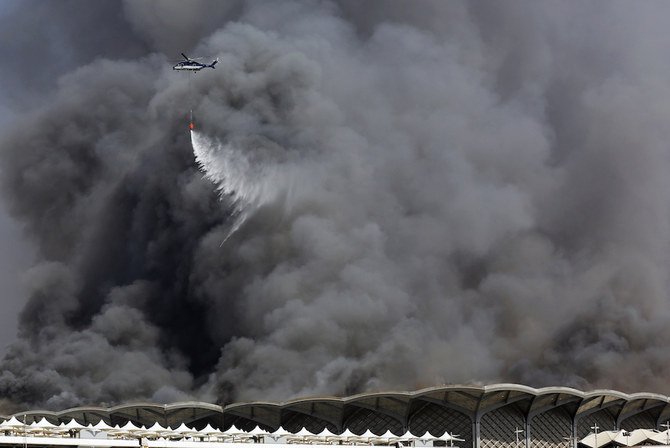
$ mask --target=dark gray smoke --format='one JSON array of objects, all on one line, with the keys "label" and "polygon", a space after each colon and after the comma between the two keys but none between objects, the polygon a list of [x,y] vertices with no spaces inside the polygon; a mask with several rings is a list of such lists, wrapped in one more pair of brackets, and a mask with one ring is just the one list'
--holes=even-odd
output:
[{"label": "dark gray smoke", "polygon": [[[169,401],[191,397],[216,401],[287,398],[305,394],[339,394],[386,388],[408,389],[440,383],[503,381],[666,392],[670,358],[663,342],[670,336],[668,253],[670,241],[670,135],[669,32],[664,21],[670,6],[664,2],[567,4],[563,2],[404,2],[248,1],[221,6],[219,2],[163,2],[147,0],[103,5],[75,2],[39,5],[58,12],[53,31],[59,43],[43,60],[60,78],[22,76],[28,69],[1,67],[15,89],[11,99],[43,91],[34,104],[21,104],[22,118],[1,140],[3,192],[37,248],[39,261],[28,273],[30,291],[20,321],[19,338],[2,361],[0,393],[13,406],[63,407],[141,399]],[[184,49],[220,61],[216,68],[192,75],[172,72],[170,60]],[[109,34],[95,42],[71,38],[93,21]],[[193,108],[198,128],[191,143],[186,127],[189,108]],[[27,35],[10,50],[42,47]],[[12,20],[31,20],[30,6],[20,6]]]}]

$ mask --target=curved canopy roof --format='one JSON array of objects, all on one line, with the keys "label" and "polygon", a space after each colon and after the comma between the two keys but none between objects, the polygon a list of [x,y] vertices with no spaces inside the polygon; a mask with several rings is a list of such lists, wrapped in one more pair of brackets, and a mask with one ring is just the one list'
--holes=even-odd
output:
[{"label": "curved canopy roof", "polygon": [[349,417],[359,412],[373,413],[388,421],[397,423],[397,427],[408,428],[412,415],[428,404],[436,405],[462,414],[473,419],[499,408],[513,404],[530,418],[546,411],[560,407],[566,410],[577,420],[606,408],[620,421],[643,412],[653,412],[656,419],[661,421],[670,417],[670,398],[659,394],[647,393],[628,394],[612,390],[597,390],[586,392],[566,387],[547,387],[538,389],[516,384],[494,384],[489,386],[455,385],[436,386],[411,392],[406,391],[365,393],[346,397],[318,397],[302,398],[281,402],[260,402],[236,403],[223,406],[200,402],[187,402],[168,404],[142,403],[126,404],[107,408],[101,407],[78,407],[57,412],[47,411],[30,411],[13,414],[30,422],[44,417],[52,423],[66,422],[73,418],[83,424],[96,423],[102,420],[110,424],[124,424],[131,420],[134,424],[149,426],[158,423],[164,426],[176,427],[183,423],[201,428],[208,424],[220,429],[226,429],[234,424],[239,427],[251,429],[257,425],[270,429],[276,429],[301,415],[317,426],[328,427],[339,432],[346,429]]}]

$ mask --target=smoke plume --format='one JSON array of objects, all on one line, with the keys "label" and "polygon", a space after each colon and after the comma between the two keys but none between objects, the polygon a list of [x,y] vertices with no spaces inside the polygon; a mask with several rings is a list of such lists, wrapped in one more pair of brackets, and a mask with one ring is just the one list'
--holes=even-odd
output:
[{"label": "smoke plume", "polygon": [[[668,3],[605,2],[575,5],[558,2],[412,2],[246,1],[221,7],[220,2],[163,2],[144,0],[108,5],[72,1],[40,6],[58,9],[55,45],[40,73],[52,66],[58,80],[1,69],[15,91],[6,98],[35,98],[34,103],[16,105],[22,116],[1,140],[3,194],[39,253],[36,265],[27,273],[28,297],[20,317],[19,336],[0,364],[0,395],[8,399],[7,409],[34,406],[57,409],[82,404],[109,404],[141,399],[163,402],[193,398],[218,402],[422,387],[442,383],[503,381],[668,393],[670,319],[668,259],[670,240],[670,127],[665,124],[670,114]],[[183,50],[220,63],[191,75],[171,70],[172,60]],[[106,24],[92,54],[89,42],[73,39],[91,19]],[[34,12],[21,5],[10,19],[27,22]],[[197,125],[191,140],[186,125],[191,108]],[[28,38],[6,51],[37,47]],[[81,15],[65,12],[87,4]]]}]

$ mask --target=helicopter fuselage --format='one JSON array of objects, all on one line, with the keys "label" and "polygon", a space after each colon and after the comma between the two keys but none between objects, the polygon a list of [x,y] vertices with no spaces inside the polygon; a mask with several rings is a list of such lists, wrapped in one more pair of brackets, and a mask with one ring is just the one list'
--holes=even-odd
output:
[{"label": "helicopter fuselage", "polygon": [[178,70],[197,71],[201,70],[201,69],[209,67],[208,65],[190,62],[188,63],[180,63],[173,66],[173,70]]}]

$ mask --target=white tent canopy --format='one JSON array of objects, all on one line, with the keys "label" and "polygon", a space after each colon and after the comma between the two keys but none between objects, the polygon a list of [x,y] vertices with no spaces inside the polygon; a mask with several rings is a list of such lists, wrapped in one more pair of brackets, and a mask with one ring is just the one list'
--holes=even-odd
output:
[{"label": "white tent canopy", "polygon": [[26,424],[20,421],[14,416],[13,416],[8,420],[7,420],[0,424],[0,429],[18,428],[26,426]]},{"label": "white tent canopy", "polygon": [[199,432],[198,431],[194,429],[189,427],[184,423],[182,422],[178,427],[174,429],[174,432],[182,434],[189,435],[197,434]]},{"label": "white tent canopy", "polygon": [[378,436],[378,435],[373,433],[370,429],[367,429],[364,433],[360,435],[360,437],[367,438],[377,438]]},{"label": "white tent canopy", "polygon": [[155,422],[152,426],[146,429],[146,431],[159,434],[168,432],[172,432],[172,430],[161,425],[157,422]]},{"label": "white tent canopy", "polygon": [[36,422],[33,422],[30,426],[31,428],[40,429],[54,429],[58,426],[51,423],[44,417],[42,417],[42,419]]},{"label": "white tent canopy", "polygon": [[34,434],[51,434],[65,432],[67,431],[67,429],[63,429],[51,423],[44,417],[41,420],[31,423],[26,429],[29,433]]},{"label": "white tent canopy", "polygon": [[385,433],[380,436],[379,437],[386,440],[398,440],[399,438],[398,436],[393,433],[389,430],[388,429]]},{"label": "white tent canopy", "polygon": [[[657,442],[661,444],[669,444],[670,438],[670,429],[660,432],[655,432],[649,436],[649,439],[653,441]],[[644,431],[649,432],[648,430],[637,430],[640,431]],[[635,433],[635,431],[632,432]]]},{"label": "white tent canopy", "polygon": [[223,432],[217,429],[212,427],[211,424],[208,423],[203,429],[199,431],[201,434],[212,435],[221,435],[224,433]]},{"label": "white tent canopy", "polygon": [[276,430],[269,434],[276,437],[287,436],[293,434],[282,427],[281,426]]},{"label": "white tent canopy", "polygon": [[262,429],[258,426],[256,426],[250,431],[246,433],[247,435],[254,436],[262,436],[267,435],[270,433],[269,432]]},{"label": "white tent canopy", "polygon": [[327,439],[332,438],[339,437],[338,435],[331,432],[328,428],[324,428],[322,431],[315,435],[318,436],[318,437]]},{"label": "white tent canopy", "polygon": [[[247,432],[233,426],[224,431],[215,428],[209,423],[201,430],[189,427],[183,422],[175,429],[163,426],[157,422],[149,423],[147,427],[139,427],[130,420],[125,420],[125,425],[112,427],[101,418],[95,425],[82,426],[76,419],[70,419],[68,423],[62,423],[58,426],[51,423],[44,417],[28,426],[13,417],[0,424],[0,429],[11,429],[16,436],[16,428],[25,427],[26,434],[32,437],[51,436],[61,436],[72,430],[86,430],[82,437],[96,436],[98,432],[106,433],[107,437],[102,437],[110,440],[147,438],[153,443],[157,439],[167,441],[162,443],[177,443],[175,440],[189,438],[188,443],[263,442],[271,442],[305,444],[356,444],[387,445],[401,441],[405,442],[410,441],[416,446],[430,445],[430,441],[463,441],[445,431],[439,437],[426,432],[422,435],[415,435],[409,432],[399,436],[388,430],[380,435],[373,433],[369,428],[359,435],[346,428],[341,434],[335,434],[325,427],[317,434],[303,427],[295,433],[290,432],[280,426],[273,433],[257,425]],[[596,436],[592,434],[581,440],[585,448],[600,448],[609,443],[615,443],[619,446],[632,446],[648,441],[662,443],[668,434],[650,430],[644,432],[640,430],[624,435],[624,431],[603,431]]]},{"label": "white tent canopy", "polygon": [[77,422],[77,420],[73,418],[67,423],[60,425],[61,428],[69,430],[80,430],[86,428],[85,426]]},{"label": "white tent canopy", "polygon": [[118,429],[128,432],[137,432],[142,430],[142,428],[138,426],[137,426],[129,420],[129,421]]},{"label": "white tent canopy", "polygon": [[628,447],[640,445],[651,442],[655,444],[666,445],[670,439],[670,433],[667,431],[661,432],[653,430],[643,429],[638,429],[630,432],[621,430],[617,431],[603,431],[596,434],[592,433],[580,440],[579,443],[590,448],[599,448],[611,444]]},{"label": "white tent canopy", "polygon": [[300,437],[307,437],[316,435],[303,427],[301,430],[293,434],[293,436]]},{"label": "white tent canopy", "polygon": [[283,437],[287,437],[293,434],[291,433],[280,426],[278,429],[267,435],[268,438],[273,440],[277,442]]},{"label": "white tent canopy", "polygon": [[107,431],[113,429],[113,427],[112,427],[106,423],[105,422],[102,418],[99,422],[94,425],[90,425],[85,428],[91,430],[96,431]]},{"label": "white tent canopy", "polygon": [[411,440],[415,440],[419,438],[413,434],[409,431],[408,431],[403,434],[404,435],[399,436],[399,439],[404,441]]},{"label": "white tent canopy", "polygon": [[353,433],[347,428],[339,435],[339,437],[345,439],[358,437],[359,436]]},{"label": "white tent canopy", "polygon": [[223,435],[229,436],[233,436],[242,434],[245,433],[234,425],[222,432]]}]

